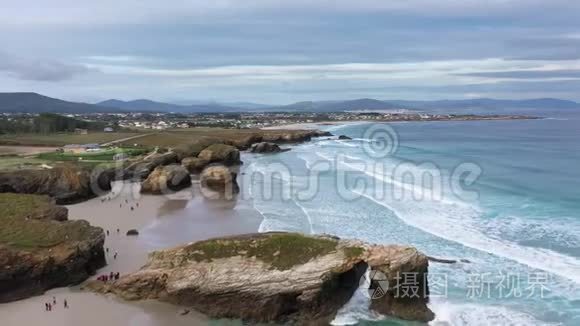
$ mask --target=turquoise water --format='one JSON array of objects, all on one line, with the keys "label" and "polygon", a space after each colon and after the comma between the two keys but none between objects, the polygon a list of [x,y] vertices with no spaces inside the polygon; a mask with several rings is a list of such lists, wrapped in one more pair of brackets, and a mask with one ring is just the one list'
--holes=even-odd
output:
[{"label": "turquoise water", "polygon": [[[431,324],[475,325],[580,325],[580,171],[580,115],[559,114],[549,119],[518,121],[432,122],[390,124],[398,138],[397,149],[385,157],[374,158],[368,155],[368,144],[381,143],[378,139],[364,137],[371,124],[363,123],[328,128],[335,134],[347,134],[352,140],[319,139],[278,155],[246,157],[242,183],[243,195],[253,200],[253,205],[264,217],[259,231],[281,230],[332,234],[347,238],[359,238],[370,242],[411,244],[429,255],[443,258],[466,259],[470,262],[448,265],[431,263],[430,267],[432,296],[431,305],[438,318]],[[344,307],[335,324],[395,324],[400,322],[378,319],[367,311],[368,300],[358,297]],[[266,177],[257,178],[255,172],[266,173]]]}]

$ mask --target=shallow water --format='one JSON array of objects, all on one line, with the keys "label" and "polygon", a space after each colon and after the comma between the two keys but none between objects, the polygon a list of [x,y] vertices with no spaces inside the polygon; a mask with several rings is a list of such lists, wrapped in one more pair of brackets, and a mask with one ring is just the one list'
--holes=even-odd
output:
[{"label": "shallow water", "polygon": [[[551,119],[535,120],[453,122],[423,122],[390,124],[398,139],[396,150],[385,157],[369,157],[368,144],[381,145],[380,139],[364,134],[372,124],[357,124],[329,127],[334,134],[346,134],[354,139],[346,141],[321,139],[295,147],[291,151],[272,156],[250,156],[246,158],[246,175],[242,176],[244,196],[251,198],[263,217],[260,231],[281,230],[333,234],[348,238],[358,238],[377,243],[402,243],[414,245],[427,254],[438,257],[467,259],[471,262],[452,265],[431,264],[432,309],[438,314],[434,324],[469,325],[536,325],[547,324],[580,325],[580,173],[577,166],[580,161],[580,114],[551,112]],[[366,323],[390,324],[394,321],[364,321],[377,319],[364,309],[368,302],[361,300],[346,307],[335,322],[339,324]],[[266,173],[264,178],[253,177],[253,172]]]}]

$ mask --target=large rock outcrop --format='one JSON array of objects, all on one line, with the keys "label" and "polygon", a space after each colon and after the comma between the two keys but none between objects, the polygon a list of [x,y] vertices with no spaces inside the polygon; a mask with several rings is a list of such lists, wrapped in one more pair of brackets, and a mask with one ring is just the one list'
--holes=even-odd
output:
[{"label": "large rock outcrop", "polygon": [[99,268],[105,265],[105,258],[103,247],[105,237],[103,229],[91,226],[85,221],[67,221],[67,209],[55,205],[53,200],[46,196],[19,194],[0,194],[0,207],[2,207],[0,235],[0,303],[22,299],[31,296],[41,294],[48,289],[80,283],[85,280]]},{"label": "large rock outcrop", "polygon": [[278,153],[284,151],[278,144],[265,142],[261,142],[256,144],[253,144],[250,150],[253,153]]},{"label": "large rock outcrop", "polygon": [[91,187],[91,183],[93,180],[89,171],[73,165],[59,166],[49,170],[25,170],[0,172],[0,193],[16,193],[31,194],[48,195],[54,198],[58,204],[69,204],[79,202],[94,197],[95,195]]},{"label": "large rock outcrop", "polygon": [[225,142],[224,140],[219,138],[213,137],[203,137],[188,143],[182,144],[173,149],[173,152],[178,155],[178,160],[181,161],[186,158],[191,157],[196,157],[200,154],[202,150],[214,144],[224,144]]},{"label": "large rock outcrop", "polygon": [[314,137],[331,136],[332,134],[328,132],[315,130],[274,130],[265,132],[262,137],[262,141],[266,142],[285,143],[293,143],[309,141]]},{"label": "large rock outcrop", "polygon": [[184,166],[190,173],[194,174],[198,174],[202,172],[205,167],[209,164],[209,162],[203,159],[195,157],[185,157],[181,162],[182,166]]},{"label": "large rock outcrop", "polygon": [[248,149],[251,145],[262,141],[262,135],[255,133],[256,134],[252,134],[238,137],[234,139],[230,139],[226,140],[226,144],[234,146],[239,149],[244,150]]},{"label": "large rock outcrop", "polygon": [[124,173],[122,173],[122,179],[132,179],[138,181],[144,180],[148,178],[151,173],[158,167],[173,164],[179,163],[180,162],[178,154],[173,152],[169,152],[167,153],[154,155],[154,156],[148,159],[136,162],[135,162],[124,169]]},{"label": "large rock outcrop", "polygon": [[221,165],[213,165],[204,169],[200,177],[201,190],[204,196],[209,199],[232,199],[239,191],[239,187],[237,181],[237,174],[225,166]]},{"label": "large rock outcrop", "polygon": [[191,177],[189,171],[181,165],[173,164],[172,165],[160,166],[153,171],[141,185],[141,193],[158,194],[163,194],[175,192],[191,186]]},{"label": "large rock outcrop", "polygon": [[[357,289],[368,294],[372,309],[403,319],[428,321],[435,317],[426,304],[428,300],[426,275],[428,264],[427,257],[411,247],[392,245],[375,245],[323,236],[309,236],[293,233],[263,233],[237,236],[201,241],[172,249],[151,253],[147,264],[141,270],[126,276],[111,284],[93,282],[88,286],[96,291],[106,293],[112,292],[127,300],[155,299],[191,307],[214,318],[237,318],[254,323],[259,322],[273,322],[302,325],[327,325],[335,317],[336,313],[352,296]],[[418,289],[408,297],[404,296],[405,285],[398,281],[405,272],[416,274],[417,284],[408,285]],[[376,272],[368,275],[380,274],[384,279],[373,277],[369,282],[370,288],[382,291],[369,292],[366,288],[359,288],[368,267]]]},{"label": "large rock outcrop", "polygon": [[220,144],[213,144],[201,151],[197,157],[210,163],[220,163],[226,165],[234,165],[241,164],[240,158],[240,154],[239,150],[235,147],[230,145]]}]

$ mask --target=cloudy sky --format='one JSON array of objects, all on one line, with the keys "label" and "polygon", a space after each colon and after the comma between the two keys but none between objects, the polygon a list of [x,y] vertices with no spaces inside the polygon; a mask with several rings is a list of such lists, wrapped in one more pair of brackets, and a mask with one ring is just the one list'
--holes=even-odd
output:
[{"label": "cloudy sky", "polygon": [[570,0],[236,0],[122,0],[81,1],[77,0],[0,0],[0,92],[33,91],[60,98],[90,102],[112,98],[126,99],[145,98],[168,101],[211,100],[222,101],[248,101],[273,104],[306,100],[345,99],[367,97],[382,99],[429,99],[490,97],[505,98],[553,97],[580,100],[580,0]]}]

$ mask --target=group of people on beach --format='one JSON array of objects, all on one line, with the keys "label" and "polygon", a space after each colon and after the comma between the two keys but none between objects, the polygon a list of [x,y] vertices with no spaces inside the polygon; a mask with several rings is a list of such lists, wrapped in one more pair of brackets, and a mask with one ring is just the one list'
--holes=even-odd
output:
[{"label": "group of people on beach", "polygon": [[[51,302],[46,302],[45,305],[45,311],[51,311],[56,308],[57,304],[56,296],[55,298],[54,295]],[[63,301],[63,307],[66,309],[70,308],[69,307],[68,302],[65,298]]]},{"label": "group of people on beach", "polygon": [[115,281],[119,279],[120,277],[120,273],[118,272],[116,273],[112,272],[108,273],[110,274],[104,274],[97,277],[97,280],[105,283],[109,281]]},{"label": "group of people on beach", "polygon": [[[128,198],[124,200],[126,206],[127,204],[131,211],[133,211],[137,208],[139,208],[139,202],[137,201],[134,202],[134,204],[129,202]],[[110,201],[115,197],[115,193],[111,193],[111,195],[106,197],[101,198],[101,202],[103,203],[109,201]],[[119,208],[123,208],[123,203],[119,203]]]}]

